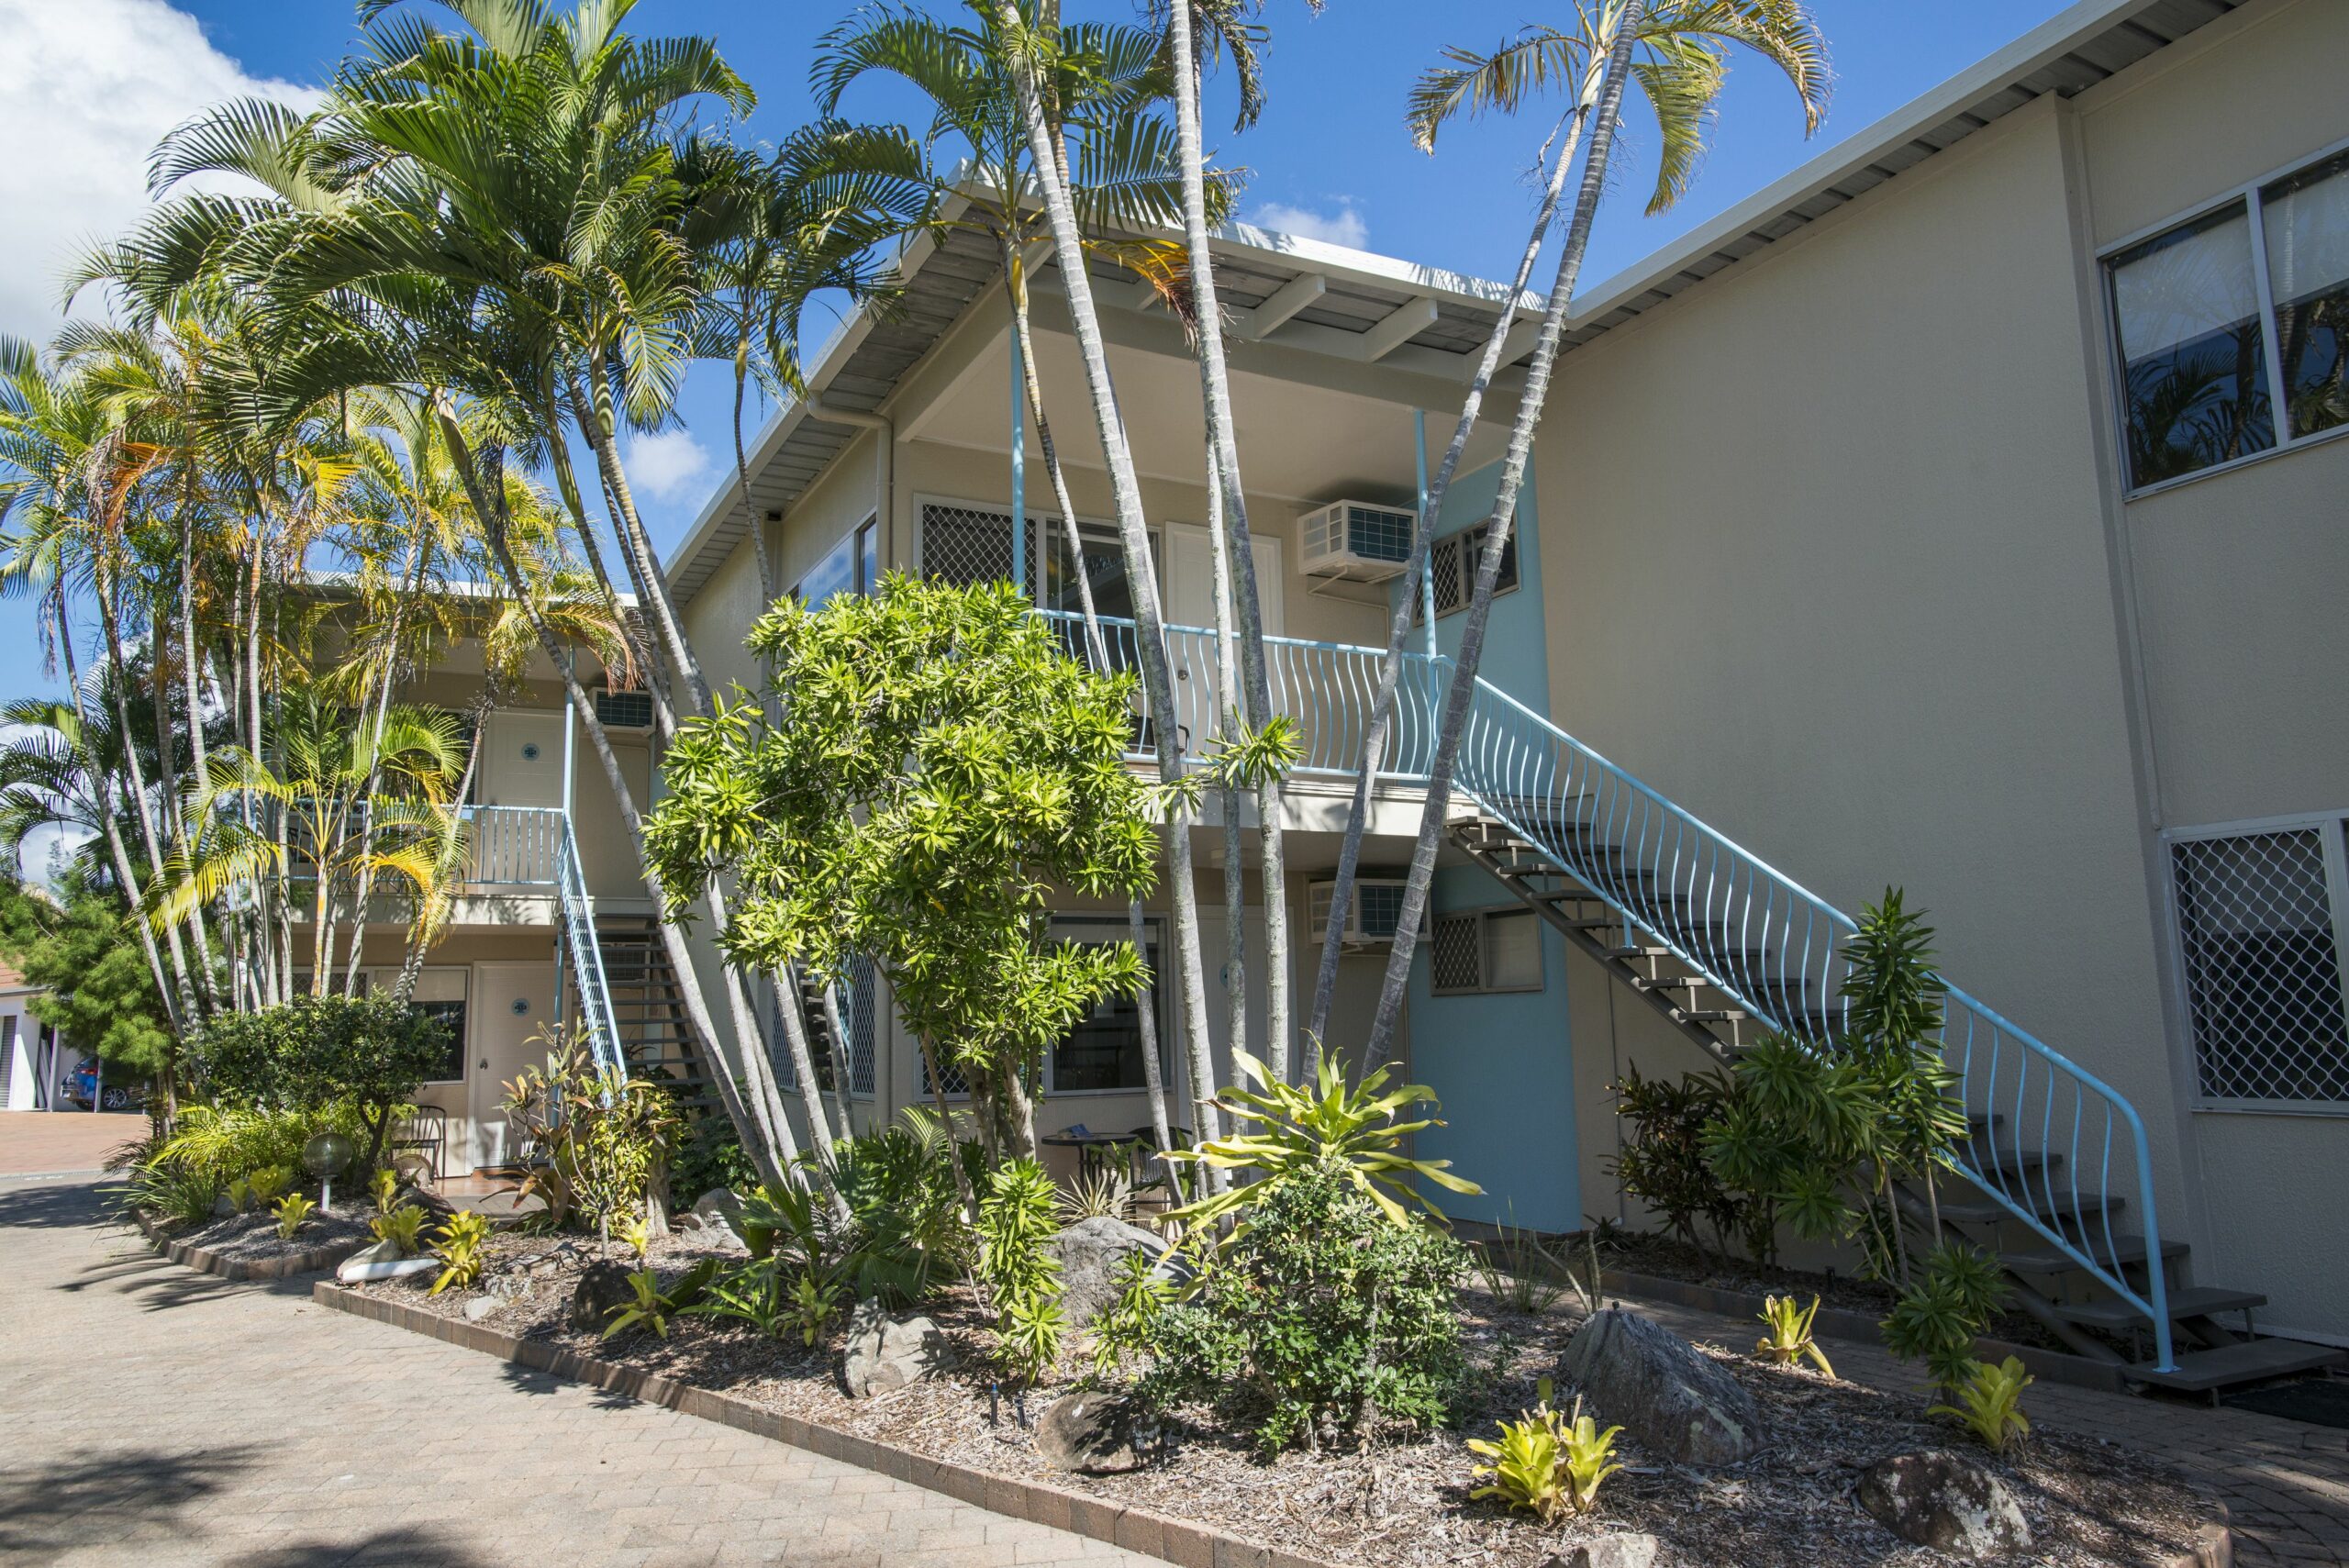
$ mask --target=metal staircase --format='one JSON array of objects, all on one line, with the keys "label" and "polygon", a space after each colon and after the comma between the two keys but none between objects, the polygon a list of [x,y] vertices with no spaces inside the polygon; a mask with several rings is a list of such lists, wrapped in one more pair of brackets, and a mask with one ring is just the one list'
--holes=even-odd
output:
[{"label": "metal staircase", "polygon": [[[1770,1030],[1831,1051],[1843,1029],[1843,945],[1856,928],[1849,917],[1489,683],[1477,680],[1456,772],[1450,841],[1698,1048],[1725,1063]],[[2188,1249],[2160,1236],[2147,1137],[2138,1111],[2112,1087],[1962,990],[1949,988],[1940,1044],[1973,1129],[1955,1155],[1955,1172],[1974,1190],[1942,1198],[1941,1213],[1994,1250],[2014,1280],[2016,1302],[2081,1353],[2118,1364],[2132,1382],[2198,1392],[2340,1362],[2341,1351],[2251,1334],[2258,1293],[2180,1284]],[[1304,753],[1297,773],[1351,778],[1367,726],[1382,650],[1266,638],[1275,706],[1297,721]],[[1411,654],[1402,673],[1380,777],[1403,784],[1426,779],[1452,661]],[[1168,627],[1169,659],[1179,670],[1214,670],[1213,631]],[[1131,622],[1103,622],[1114,667],[1135,667]],[[2238,1312],[2242,1334],[2217,1320]]]}]

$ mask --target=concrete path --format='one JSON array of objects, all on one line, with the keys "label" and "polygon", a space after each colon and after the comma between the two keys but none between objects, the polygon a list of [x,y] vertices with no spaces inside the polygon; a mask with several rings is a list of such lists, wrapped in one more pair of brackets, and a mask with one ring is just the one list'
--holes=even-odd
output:
[{"label": "concrete path", "polygon": [[629,1402],[307,1303],[308,1280],[276,1288],[230,1284],[165,1263],[129,1236],[102,1229],[96,1189],[87,1179],[0,1184],[0,1563],[153,1568],[295,1568],[350,1563],[470,1568],[786,1562],[803,1568],[980,1568],[999,1564],[1155,1564],[1155,1560],[986,1512],[900,1482],[660,1408]]},{"label": "concrete path", "polygon": [[95,1173],[104,1167],[106,1157],[120,1145],[145,1136],[150,1124],[144,1113],[34,1112],[0,1112],[0,1181],[29,1175]]}]

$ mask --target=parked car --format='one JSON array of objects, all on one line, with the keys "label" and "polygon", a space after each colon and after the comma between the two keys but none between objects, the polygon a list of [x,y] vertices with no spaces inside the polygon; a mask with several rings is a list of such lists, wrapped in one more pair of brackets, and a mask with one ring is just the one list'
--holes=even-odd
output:
[{"label": "parked car", "polygon": [[[100,1076],[96,1058],[84,1058],[61,1081],[60,1089],[64,1098],[79,1108],[86,1110],[92,1107],[93,1097],[100,1094]],[[128,1110],[139,1107],[144,1102],[144,1085],[135,1083],[106,1083],[103,1088],[103,1108],[106,1110]]]}]

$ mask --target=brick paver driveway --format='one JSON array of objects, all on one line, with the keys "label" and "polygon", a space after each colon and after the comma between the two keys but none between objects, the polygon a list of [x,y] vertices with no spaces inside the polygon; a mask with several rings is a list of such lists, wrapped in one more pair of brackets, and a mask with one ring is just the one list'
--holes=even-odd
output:
[{"label": "brick paver driveway", "polygon": [[466,1568],[787,1562],[797,1568],[1091,1563],[1152,1568],[1155,1561],[1032,1524],[1011,1521],[906,1484],[667,1410],[622,1400],[307,1303],[308,1281],[276,1288],[228,1284],[166,1263],[123,1233],[101,1229],[95,1188],[84,1179],[0,1184],[0,1562],[46,1564],[294,1568],[348,1563]]}]

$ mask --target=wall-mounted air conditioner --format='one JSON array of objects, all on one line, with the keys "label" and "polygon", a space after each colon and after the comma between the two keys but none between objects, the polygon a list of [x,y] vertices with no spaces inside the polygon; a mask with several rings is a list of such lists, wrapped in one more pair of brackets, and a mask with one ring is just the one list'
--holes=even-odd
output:
[{"label": "wall-mounted air conditioner", "polygon": [[653,701],[650,690],[643,687],[628,690],[616,690],[607,685],[598,685],[593,692],[594,707],[598,720],[608,729],[651,729],[654,721]]},{"label": "wall-mounted air conditioner", "polygon": [[[1406,881],[1402,878],[1357,876],[1354,886],[1354,895],[1341,939],[1344,943],[1367,945],[1391,943],[1398,926]],[[1333,879],[1312,881],[1308,884],[1308,940],[1317,942],[1326,940],[1335,884]]]},{"label": "wall-mounted air conditioner", "polygon": [[1300,570],[1305,575],[1367,583],[1383,583],[1400,574],[1408,558],[1417,518],[1410,510],[1341,499],[1305,515],[1299,521]]}]

